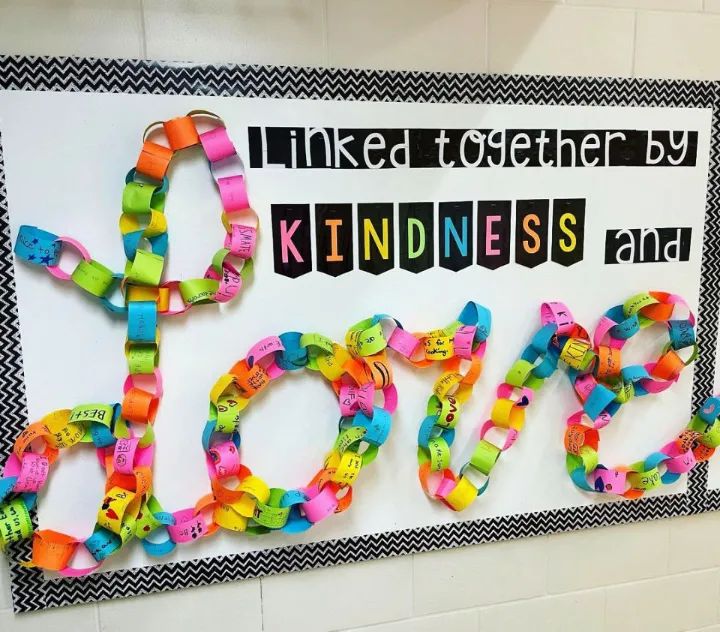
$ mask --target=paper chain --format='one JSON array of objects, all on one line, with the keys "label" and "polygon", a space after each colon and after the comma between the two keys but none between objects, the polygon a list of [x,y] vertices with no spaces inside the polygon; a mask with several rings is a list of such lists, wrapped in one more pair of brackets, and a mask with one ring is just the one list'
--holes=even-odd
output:
[{"label": "paper chain", "polygon": [[[525,423],[525,410],[547,378],[564,365],[582,409],[568,418],[565,439],[568,471],[573,482],[584,491],[618,494],[631,499],[676,480],[698,462],[709,459],[720,442],[720,398],[710,398],[675,440],[631,466],[610,468],[598,463],[599,432],[631,398],[666,391],[697,354],[693,315],[679,296],[660,292],[641,293],[605,313],[591,339],[561,302],[541,306],[541,327],[501,383],[489,419],[479,429],[479,440],[469,461],[455,475],[450,468],[450,452],[462,406],[480,376],[492,320],[488,309],[469,302],[454,322],[441,329],[412,335],[390,316],[380,314],[352,326],[342,346],[321,335],[289,332],[261,340],[215,384],[210,395],[210,417],[201,436],[212,490],[192,507],[168,514],[152,493],[153,424],[163,389],[158,363],[158,316],[181,313],[193,305],[232,300],[250,272],[257,227],[236,220],[252,218],[239,159],[220,119],[209,112],[192,112],[186,116],[147,128],[139,161],[126,180],[120,224],[128,265],[121,275],[94,261],[78,242],[27,226],[21,227],[15,251],[19,258],[42,266],[59,279],[72,281],[128,320],[127,354],[129,370],[122,403],[83,405],[54,412],[27,427],[18,438],[0,480],[0,546],[33,535],[30,512],[60,450],[81,443],[93,443],[107,475],[105,495],[93,533],[83,541],[48,529],[34,532],[32,565],[73,577],[90,572],[136,536],[150,555],[164,555],[180,544],[211,535],[220,528],[256,535],[278,530],[295,534],[348,507],[360,470],[372,462],[389,434],[397,397],[388,350],[392,350],[420,369],[438,363],[443,371],[435,383],[418,435],[419,479],[426,494],[457,511],[465,509],[488,488],[489,475],[502,453],[513,445]],[[282,374],[304,368],[321,373],[337,394],[340,411],[338,435],[320,470],[308,484],[289,490],[270,487],[241,463],[239,423],[250,400]],[[203,279],[161,283],[168,242],[163,210],[168,187],[167,170],[174,151],[201,144],[221,194],[226,238]],[[621,366],[622,348],[641,328],[663,325],[670,339],[656,363]],[[71,275],[58,266],[64,247],[70,245],[82,256]],[[97,560],[89,569],[69,566],[81,545]],[[146,140],[161,124],[168,147]],[[210,121],[212,129],[198,134],[199,121]],[[109,297],[119,289],[125,300],[117,305]],[[172,307],[171,291],[179,292],[179,307]],[[244,262],[240,272],[230,261],[231,257]],[[497,443],[490,442],[490,434],[505,434]]]}]

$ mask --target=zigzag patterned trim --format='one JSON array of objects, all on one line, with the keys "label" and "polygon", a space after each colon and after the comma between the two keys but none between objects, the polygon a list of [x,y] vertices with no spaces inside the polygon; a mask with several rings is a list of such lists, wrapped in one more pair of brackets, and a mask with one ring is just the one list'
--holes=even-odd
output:
[{"label": "zigzag patterned trim", "polygon": [[[228,96],[381,101],[678,107],[710,107],[714,108],[711,161],[704,240],[698,328],[700,340],[717,341],[720,298],[720,131],[717,85],[712,82],[510,76],[229,65],[170,64],[133,60],[0,56],[0,89],[22,90]],[[96,574],[81,578],[45,580],[42,573],[11,564],[11,579],[14,610],[19,612],[223,582],[277,573],[572,530],[655,519],[720,509],[720,490],[707,491],[707,464],[693,470],[686,494],[679,494],[486,519],[291,546],[235,555]],[[2,153],[0,141],[0,291],[0,359],[0,449],[7,451],[13,438],[27,422]],[[695,366],[693,400],[695,407],[713,388],[715,354],[704,353]],[[28,541],[13,548],[13,559],[28,559]]]}]

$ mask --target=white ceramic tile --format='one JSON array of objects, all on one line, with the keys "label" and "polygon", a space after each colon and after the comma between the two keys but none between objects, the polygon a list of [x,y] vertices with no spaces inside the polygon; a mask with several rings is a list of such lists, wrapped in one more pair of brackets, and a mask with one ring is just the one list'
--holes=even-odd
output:
[{"label": "white ceramic tile", "polygon": [[482,0],[389,0],[370,2],[351,0],[327,0],[328,50],[330,65],[355,67],[408,70],[427,70],[469,72],[485,72],[486,1]]},{"label": "white ceramic tile", "polygon": [[148,58],[155,59],[212,62],[258,63],[285,65],[322,65],[325,60],[323,20],[323,3],[318,0],[143,0]]},{"label": "white ceramic tile", "polygon": [[139,0],[0,0],[0,54],[75,55],[101,57],[110,56],[138,58],[142,56],[142,26]]},{"label": "white ceramic tile", "polygon": [[490,72],[515,73],[628,76],[632,73],[634,12],[626,10],[521,2],[501,2],[490,4],[488,23],[488,63]]},{"label": "white ceramic tile", "polygon": [[543,537],[488,544],[416,555],[414,559],[414,610],[416,614],[427,614],[496,603],[541,595],[545,590],[545,580],[547,539]]},{"label": "white ceramic tile", "polygon": [[658,521],[566,533],[548,536],[548,593],[558,593],[660,576],[667,571],[669,540],[669,521]]},{"label": "white ceramic tile", "polygon": [[606,589],[606,630],[627,630],[631,629],[635,632],[678,632],[682,630],[691,630],[717,623],[718,609],[718,596],[720,589],[720,576],[717,570],[713,570],[670,576],[659,579],[614,586]]},{"label": "white ceramic tile", "polygon": [[456,612],[446,613],[439,615],[407,619],[400,621],[386,623],[343,631],[346,632],[437,632],[442,629],[451,632],[478,632],[478,612],[473,610],[463,610]]},{"label": "white ceramic tile", "polygon": [[506,604],[484,608],[479,611],[480,621],[480,631],[526,632],[530,630],[541,632],[575,632],[579,630],[586,632],[602,632],[604,628],[605,595],[603,589],[589,591],[581,591],[563,595],[511,602]]},{"label": "white ceramic tile", "polygon": [[10,608],[12,603],[11,597],[9,571],[7,559],[1,552],[0,554],[0,610]]},{"label": "white ceramic tile", "polygon": [[710,545],[717,540],[717,535],[720,530],[720,513],[712,512],[688,517],[676,518],[669,521],[670,531],[669,572],[672,573],[716,567],[720,566],[720,547]]},{"label": "white ceramic tile", "polygon": [[681,13],[646,12],[638,14],[635,71],[636,76],[645,77],[704,79],[720,80],[720,16],[700,13]]},{"label": "white ceramic tile", "polygon": [[409,618],[412,613],[412,558],[407,556],[302,572],[271,576],[262,579],[263,611],[264,632],[321,632],[369,625],[382,622]]},{"label": "white ceramic tile", "polygon": [[11,611],[0,612],[0,629],[4,632],[96,632],[96,619],[95,604],[79,606],[72,606],[22,614],[15,614]]},{"label": "white ceramic tile", "polygon": [[605,7],[673,11],[701,11],[703,8],[703,0],[565,0],[569,4],[591,6],[600,6]]},{"label": "white ceramic tile", "polygon": [[708,12],[720,12],[720,0],[704,0],[704,10]]},{"label": "white ceramic tile", "polygon": [[260,580],[247,580],[131,598],[103,602],[99,603],[100,615],[100,629],[104,632],[147,632],[224,629],[232,627],[232,621],[244,632],[258,632],[262,630]]}]

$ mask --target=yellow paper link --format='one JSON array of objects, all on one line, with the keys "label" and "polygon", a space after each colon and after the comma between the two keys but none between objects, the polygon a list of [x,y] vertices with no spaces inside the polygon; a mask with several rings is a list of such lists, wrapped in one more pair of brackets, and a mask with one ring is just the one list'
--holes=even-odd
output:
[{"label": "yellow paper link", "polygon": [[229,387],[236,385],[236,375],[228,373],[221,376],[215,383],[211,389],[210,394],[210,401],[217,405],[217,404],[223,394],[224,395]]},{"label": "yellow paper link", "polygon": [[325,458],[323,465],[324,470],[335,470],[340,463],[341,455],[338,451],[332,450]]},{"label": "yellow paper link", "polygon": [[440,400],[444,399],[451,394],[452,391],[459,385],[463,378],[463,375],[455,371],[447,371],[442,374],[435,383],[433,387],[433,392]]},{"label": "yellow paper link", "polygon": [[338,380],[345,373],[344,366],[351,356],[347,350],[341,345],[333,342],[333,352],[328,354],[318,356],[316,360],[318,368],[322,375],[331,382]]},{"label": "yellow paper link", "polygon": [[445,498],[446,502],[456,511],[461,511],[468,507],[477,498],[478,490],[470,481],[467,477],[461,476],[458,480],[456,485]]},{"label": "yellow paper link", "polygon": [[121,528],[124,515],[135,498],[135,494],[120,487],[113,487],[107,492],[97,516],[97,523],[101,526],[121,536]]},{"label": "yellow paper link", "polygon": [[158,293],[157,304],[159,313],[163,313],[169,311],[170,305],[170,292],[169,288],[163,287],[158,288]]},{"label": "yellow paper link", "polygon": [[140,301],[151,302],[158,301],[159,295],[159,288],[139,285],[128,284],[126,287],[126,302]]},{"label": "yellow paper link", "polygon": [[162,525],[162,523],[155,518],[152,510],[148,506],[146,501],[142,506],[141,510],[136,519],[134,530],[135,536],[142,540]]},{"label": "yellow paper link", "polygon": [[241,515],[248,518],[252,518],[256,505],[256,501],[266,504],[270,496],[270,490],[267,484],[261,478],[251,475],[243,479],[237,490],[244,492],[243,497],[237,502],[230,505]]},{"label": "yellow paper link", "polygon": [[341,456],[335,472],[332,477],[332,481],[342,484],[352,485],[358,476],[363,464],[363,460],[361,456],[354,452],[350,451],[346,451]]},{"label": "yellow paper link", "polygon": [[494,424],[503,428],[511,428],[521,432],[524,425],[525,419],[525,409],[516,406],[516,402],[508,399],[497,399],[495,402],[491,411],[490,417]]},{"label": "yellow paper link", "polygon": [[157,236],[167,232],[167,219],[163,212],[156,210],[151,210],[149,216],[149,221],[146,223],[140,221],[140,215],[134,214],[122,214],[119,223],[120,230],[123,235],[141,230],[143,230],[143,237],[149,238]]},{"label": "yellow paper link", "polygon": [[473,388],[473,384],[465,384],[461,383],[458,387],[453,394],[453,396],[460,404],[464,404],[470,397],[472,393]]},{"label": "yellow paper link", "polygon": [[47,432],[45,439],[50,446],[59,449],[69,447],[81,442],[86,432],[86,426],[81,423],[70,422],[72,411],[69,409],[60,409],[52,412],[41,419],[40,423],[45,425]]},{"label": "yellow paper link", "polygon": [[594,356],[591,350],[591,344],[589,341],[577,338],[572,338],[567,340],[560,353],[560,359],[573,369],[582,370],[588,367]]},{"label": "yellow paper link", "polygon": [[225,504],[220,504],[213,510],[213,519],[216,524],[223,528],[238,532],[242,532],[246,530],[248,518],[235,511],[231,505]]},{"label": "yellow paper link", "polygon": [[452,337],[444,336],[432,336],[425,339],[424,344],[425,357],[429,360],[438,361],[444,360],[454,356],[454,346]]},{"label": "yellow paper link", "polygon": [[63,449],[71,447],[76,444],[83,442],[90,431],[89,426],[84,426],[78,423],[67,423],[64,427],[53,433],[45,438],[47,442],[52,448]]}]

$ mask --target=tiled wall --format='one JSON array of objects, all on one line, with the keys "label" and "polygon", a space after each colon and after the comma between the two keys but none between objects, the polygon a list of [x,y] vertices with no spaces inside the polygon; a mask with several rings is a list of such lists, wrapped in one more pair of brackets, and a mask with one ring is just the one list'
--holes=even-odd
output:
[{"label": "tiled wall", "polygon": [[[225,629],[295,632],[366,628],[370,632],[450,632],[532,630],[592,632],[602,630],[720,630],[720,546],[716,537],[720,514],[693,517],[530,539],[353,565],[15,617],[11,611],[6,567],[0,561],[0,631],[72,632]],[[257,62],[280,64],[355,66],[383,68],[720,79],[720,0],[570,0],[565,3],[467,0],[0,0],[0,53],[142,57],[177,60]]]}]

